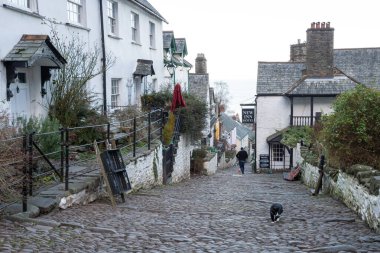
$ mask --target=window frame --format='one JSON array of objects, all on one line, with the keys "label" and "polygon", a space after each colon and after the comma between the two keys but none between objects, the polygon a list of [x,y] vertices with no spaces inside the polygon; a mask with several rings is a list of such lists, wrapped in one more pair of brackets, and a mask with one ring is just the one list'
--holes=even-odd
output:
[{"label": "window frame", "polygon": [[283,144],[279,143],[273,143],[272,146],[272,161],[277,162],[283,162],[285,158],[285,148]]},{"label": "window frame", "polygon": [[31,11],[29,12],[34,12],[38,13],[37,5],[36,1],[38,0],[8,0],[6,1],[10,6],[24,10]]},{"label": "window frame", "polygon": [[[118,7],[117,2],[111,0],[107,0],[107,15],[108,23],[109,33],[113,35],[118,35]],[[110,15],[110,10],[111,12],[112,15]]]},{"label": "window frame", "polygon": [[155,37],[156,32],[155,23],[154,23],[150,21],[149,22],[149,37],[150,47],[152,48],[156,48],[156,35]]},{"label": "window frame", "polygon": [[[77,25],[85,25],[85,17],[84,13],[85,1],[83,0],[67,0],[67,10],[66,8],[67,14],[67,19],[69,23]],[[70,7],[74,7],[77,9],[70,9]],[[72,18],[75,17],[75,19]]]},{"label": "window frame", "polygon": [[139,15],[136,13],[132,11],[131,14],[131,38],[132,42],[138,43],[140,42],[139,25]]},{"label": "window frame", "polygon": [[121,79],[119,78],[112,78],[111,81],[111,109],[114,109],[118,107],[119,106],[120,98],[120,87]]}]

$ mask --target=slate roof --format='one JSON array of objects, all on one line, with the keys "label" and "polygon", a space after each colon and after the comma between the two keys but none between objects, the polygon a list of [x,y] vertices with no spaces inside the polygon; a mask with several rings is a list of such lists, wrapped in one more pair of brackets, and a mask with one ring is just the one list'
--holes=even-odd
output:
[{"label": "slate roof", "polygon": [[257,94],[281,94],[285,93],[288,89],[302,77],[302,70],[306,68],[306,64],[302,63],[278,62],[259,62],[258,66],[257,89]]},{"label": "slate roof", "polygon": [[155,73],[153,67],[153,62],[152,60],[148,60],[138,59],[137,62],[137,64],[135,72],[132,74],[135,76],[141,76],[154,75]]},{"label": "slate roof", "polygon": [[305,63],[281,62],[258,62],[257,92],[258,95],[280,95],[284,94],[295,95],[335,95],[353,88],[357,83],[361,83],[369,87],[373,87],[380,90],[380,48],[356,48],[352,49],[334,49],[334,67],[341,72],[332,78],[310,78],[303,76],[303,72],[306,68]]},{"label": "slate roof", "polygon": [[132,0],[132,2],[138,5],[143,8],[151,14],[155,16],[166,23],[168,23],[168,22],[153,6],[146,0]]},{"label": "slate roof", "polygon": [[175,53],[178,54],[183,54],[183,56],[186,56],[188,54],[187,49],[186,39],[184,38],[175,38],[176,48]]},{"label": "slate roof", "polygon": [[6,56],[3,60],[5,62],[24,62],[29,66],[33,66],[34,63],[40,59],[45,58],[50,60],[55,63],[56,66],[63,67],[61,66],[67,62],[63,57],[58,51],[52,44],[48,35],[28,35],[24,34],[20,40]]},{"label": "slate roof", "polygon": [[341,70],[346,74],[361,83],[369,87],[374,87],[380,90],[380,48],[357,48],[353,49],[334,49],[334,60],[335,66]]},{"label": "slate roof", "polygon": [[254,140],[254,135],[253,131],[249,129],[249,128],[234,120],[231,117],[224,113],[221,113],[220,118],[221,121],[224,129],[228,132],[232,131],[236,126],[236,132],[237,138],[241,140],[248,135],[248,138],[252,140]]},{"label": "slate roof", "polygon": [[175,45],[174,32],[172,31],[163,31],[163,48],[167,50],[170,50],[168,49],[173,48],[175,52]]},{"label": "slate roof", "polygon": [[227,131],[228,132],[230,132],[236,127],[235,122],[233,119],[226,114],[225,113],[221,113],[220,118],[220,120],[223,126],[223,129]]},{"label": "slate roof", "polygon": [[312,77],[312,78],[305,76],[302,78],[286,92],[287,95],[291,95],[295,96],[300,95],[332,95],[334,96],[354,88],[357,84],[359,83],[345,75],[341,72],[339,72],[332,77],[320,78]]}]

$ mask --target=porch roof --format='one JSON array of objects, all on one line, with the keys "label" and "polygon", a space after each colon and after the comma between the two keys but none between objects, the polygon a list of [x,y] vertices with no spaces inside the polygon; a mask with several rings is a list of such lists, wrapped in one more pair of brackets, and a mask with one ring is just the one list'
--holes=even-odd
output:
[{"label": "porch roof", "polygon": [[57,67],[61,68],[64,64],[68,63],[53,45],[50,40],[49,35],[28,35],[24,34],[20,40],[6,56],[3,60],[3,62],[15,62],[19,63],[19,66],[25,67],[29,67],[34,65],[38,60],[43,60],[43,66],[52,67]]},{"label": "porch roof", "polygon": [[137,64],[135,72],[132,74],[135,76],[141,76],[154,75],[155,73],[153,66],[153,61],[151,60],[138,59],[137,62]]},{"label": "porch roof", "polygon": [[278,131],[275,133],[267,137],[267,139],[266,139],[268,143],[279,142],[283,139],[282,138],[283,133],[284,133],[291,127],[287,127],[283,129]]}]

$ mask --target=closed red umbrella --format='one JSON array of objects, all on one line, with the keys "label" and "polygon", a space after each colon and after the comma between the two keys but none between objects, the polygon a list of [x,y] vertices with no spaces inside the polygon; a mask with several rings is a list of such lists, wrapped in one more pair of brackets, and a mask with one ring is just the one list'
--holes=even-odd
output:
[{"label": "closed red umbrella", "polygon": [[180,84],[177,83],[174,88],[173,97],[170,111],[174,112],[175,109],[179,107],[186,107],[186,105],[181,93],[181,88]]}]

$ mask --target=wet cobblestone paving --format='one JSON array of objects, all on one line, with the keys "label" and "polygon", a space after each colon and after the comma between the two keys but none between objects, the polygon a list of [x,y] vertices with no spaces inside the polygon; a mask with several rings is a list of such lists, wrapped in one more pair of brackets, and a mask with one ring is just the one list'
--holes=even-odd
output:
[{"label": "wet cobblestone paving", "polygon": [[[299,182],[284,181],[281,174],[248,174],[241,176],[236,175],[237,168],[231,168],[210,176],[196,177],[180,183],[137,192],[126,196],[126,203],[120,203],[113,209],[107,200],[99,201],[83,206],[75,206],[65,210],[53,212],[37,219],[55,221],[48,223],[22,223],[0,220],[0,252],[380,252],[380,235],[375,233],[353,212],[340,202],[325,195],[313,197],[308,189]],[[270,205],[275,202],[281,203],[285,210],[279,222],[272,224],[269,214]]]}]

